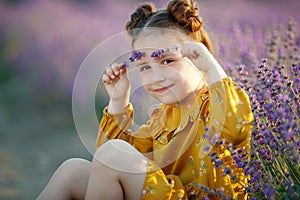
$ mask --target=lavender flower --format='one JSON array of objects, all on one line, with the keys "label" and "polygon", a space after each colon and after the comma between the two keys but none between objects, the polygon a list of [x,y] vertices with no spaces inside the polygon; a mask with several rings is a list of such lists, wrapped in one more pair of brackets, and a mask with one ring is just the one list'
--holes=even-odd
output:
[{"label": "lavender flower", "polygon": [[142,56],[143,57],[145,54],[145,52],[141,52],[139,51],[135,50],[132,52],[132,56],[128,59],[132,62],[136,60],[140,60]]},{"label": "lavender flower", "polygon": [[176,52],[178,51],[180,47],[178,45],[174,45],[174,46],[175,47],[171,48],[160,49],[152,52],[151,57],[151,58],[156,59],[157,59],[161,58],[164,53],[170,54],[173,50]]},{"label": "lavender flower", "polygon": [[162,49],[152,52],[151,57],[155,59],[160,58],[163,53],[165,53],[165,50],[163,49]]},{"label": "lavender flower", "polygon": [[[140,60],[145,54],[145,52],[137,51],[138,50],[133,50],[132,53],[131,57],[129,59],[130,62],[134,62],[136,60]],[[124,61],[122,65],[124,68],[128,68],[129,66],[128,62],[126,61]]]},{"label": "lavender flower", "polygon": [[267,197],[269,199],[275,198],[275,190],[272,186],[268,185],[264,188],[263,192]]},{"label": "lavender flower", "polygon": [[129,66],[129,65],[125,60],[122,65],[124,68],[128,68]]}]

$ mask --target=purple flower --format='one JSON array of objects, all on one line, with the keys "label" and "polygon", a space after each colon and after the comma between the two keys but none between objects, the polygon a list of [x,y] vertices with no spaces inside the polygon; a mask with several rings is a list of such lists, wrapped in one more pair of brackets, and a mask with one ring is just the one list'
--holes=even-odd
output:
[{"label": "purple flower", "polygon": [[224,173],[227,174],[231,174],[232,171],[230,167],[224,167]]},{"label": "purple flower", "polygon": [[296,73],[298,72],[299,68],[297,65],[293,64],[292,67],[293,72]]},{"label": "purple flower", "polygon": [[275,196],[275,190],[271,185],[267,185],[263,190],[263,192],[268,198],[269,199],[276,197]]},{"label": "purple flower", "polygon": [[210,142],[212,145],[216,143],[218,140],[220,136],[220,134],[218,133],[214,135],[210,140]]},{"label": "purple flower", "polygon": [[160,58],[161,57],[164,52],[165,54],[165,50],[163,49],[159,49],[159,50],[152,52],[151,57],[155,59]]},{"label": "purple flower", "polygon": [[[171,50],[170,48],[166,48],[164,49],[160,49],[156,51],[153,51],[151,55],[152,58],[156,59],[161,58],[162,54],[166,53],[170,53],[171,51]],[[176,52],[178,51],[179,47],[180,46],[174,45],[174,47],[172,49],[173,50]]]},{"label": "purple flower", "polygon": [[[130,62],[135,62],[133,61],[138,60],[145,55],[145,52],[141,52],[136,50],[133,50],[132,53],[131,57],[128,59]],[[122,65],[124,68],[128,68],[129,66],[128,62],[126,61],[124,61]]]},{"label": "purple flower", "polygon": [[133,50],[132,53],[132,55],[129,59],[132,63],[133,61],[141,59],[141,57],[145,55],[145,52],[141,52],[136,50]]},{"label": "purple flower", "polygon": [[211,148],[211,146],[209,145],[205,145],[203,148],[203,152],[208,152]]},{"label": "purple flower", "polygon": [[203,136],[202,134],[203,138],[208,139],[209,137],[209,133],[205,132],[207,133],[204,133]]},{"label": "purple flower", "polygon": [[260,171],[259,171],[251,178],[254,180],[259,180],[262,176],[262,172]]},{"label": "purple flower", "polygon": [[284,141],[289,141],[293,138],[293,134],[291,130],[286,130],[288,131],[285,131],[283,135]]},{"label": "purple flower", "polygon": [[128,68],[129,66],[128,62],[124,61],[122,65],[124,68]]},{"label": "purple flower", "polygon": [[288,100],[288,96],[284,94],[279,94],[278,96],[278,100],[284,102],[286,102]]},{"label": "purple flower", "polygon": [[299,139],[295,142],[295,145],[299,150],[300,146],[300,139]]},{"label": "purple flower", "polygon": [[215,161],[215,167],[217,168],[223,165],[224,161],[223,163],[223,160],[217,159]]},{"label": "purple flower", "polygon": [[222,197],[223,196],[223,192],[219,189],[218,190],[217,188],[216,193],[219,197]]}]

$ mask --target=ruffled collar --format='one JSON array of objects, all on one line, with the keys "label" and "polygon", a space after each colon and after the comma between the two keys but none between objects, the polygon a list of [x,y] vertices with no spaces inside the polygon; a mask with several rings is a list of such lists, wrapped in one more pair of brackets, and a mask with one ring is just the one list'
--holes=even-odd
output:
[{"label": "ruffled collar", "polygon": [[203,102],[208,98],[208,91],[207,87],[205,87],[201,89],[201,90],[196,97],[195,97],[189,101],[184,103],[184,104],[171,105],[167,105],[161,104],[160,107],[152,116],[154,120],[157,124],[153,127],[157,130],[153,130],[156,134],[160,134],[159,133],[162,129],[169,132],[174,131],[173,137],[177,132],[178,132],[182,130],[187,126],[188,122],[192,122],[192,123],[198,119],[202,106]]}]

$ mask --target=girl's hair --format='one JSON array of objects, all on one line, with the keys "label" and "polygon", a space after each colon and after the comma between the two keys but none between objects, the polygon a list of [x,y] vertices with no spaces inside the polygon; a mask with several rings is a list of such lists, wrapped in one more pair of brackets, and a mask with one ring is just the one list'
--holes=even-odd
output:
[{"label": "girl's hair", "polygon": [[171,0],[165,9],[160,10],[156,11],[155,6],[151,3],[145,3],[140,5],[136,8],[135,12],[131,14],[131,18],[129,22],[127,22],[126,27],[127,32],[133,37],[134,41],[142,29],[149,27],[166,28],[177,29],[181,31],[187,35],[194,40],[203,43],[208,49],[213,54],[212,44],[206,31],[203,27],[202,19],[198,14],[198,9],[193,1],[194,0]]}]

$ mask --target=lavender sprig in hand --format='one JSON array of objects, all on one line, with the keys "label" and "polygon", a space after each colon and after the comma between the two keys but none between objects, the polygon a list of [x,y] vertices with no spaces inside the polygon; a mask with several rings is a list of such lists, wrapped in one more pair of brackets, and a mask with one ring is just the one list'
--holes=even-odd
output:
[{"label": "lavender sprig in hand", "polygon": [[[156,59],[154,60],[161,58],[164,53],[170,54],[171,53],[171,49],[169,48],[164,48],[166,49],[160,49],[156,51],[153,51],[151,55],[151,58]],[[173,47],[172,50],[174,49],[174,50],[176,53],[179,49],[179,46],[175,45],[174,44],[174,48]]]},{"label": "lavender sprig in hand", "polygon": [[[130,62],[135,62],[133,61],[138,60],[145,55],[145,52],[141,52],[141,51],[134,50],[132,53],[131,57],[129,59]],[[122,65],[124,68],[128,68],[129,66],[128,62],[126,61],[124,61]]]},{"label": "lavender sprig in hand", "polygon": [[[130,62],[135,62],[133,61],[138,60],[145,55],[145,52],[137,51],[138,50],[133,50],[132,53],[131,57],[128,59]],[[127,69],[128,67],[129,69],[129,65],[128,61],[124,60],[126,61],[123,61],[122,66],[121,64],[122,67]],[[100,85],[102,86],[106,83],[104,82]]]},{"label": "lavender sprig in hand", "polygon": [[[153,51],[151,55],[151,58],[156,59],[154,60],[161,58],[164,53],[170,54],[172,49],[174,49],[175,53],[176,52],[178,51],[180,47],[178,45],[174,45],[174,48],[170,49],[171,48],[160,49],[156,51]],[[132,53],[131,57],[129,59],[130,62],[135,62],[133,61],[140,60],[145,54],[145,52],[141,52],[141,51],[134,50]],[[122,66],[126,68],[130,67],[129,66],[128,62],[126,61],[124,61]]]}]

